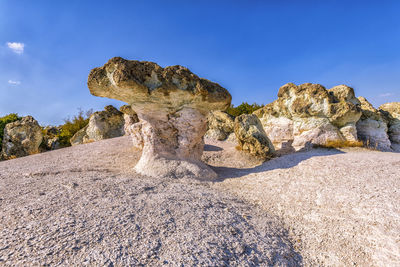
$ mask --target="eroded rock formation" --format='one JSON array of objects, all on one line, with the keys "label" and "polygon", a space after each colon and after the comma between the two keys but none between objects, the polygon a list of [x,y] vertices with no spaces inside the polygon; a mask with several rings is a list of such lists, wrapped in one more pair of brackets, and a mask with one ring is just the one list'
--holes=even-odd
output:
[{"label": "eroded rock formation", "polygon": [[135,129],[134,123],[135,124],[140,121],[139,120],[137,115],[135,111],[128,105],[124,105],[120,107],[120,111],[125,115],[123,115],[124,119],[124,129],[125,135],[134,135]]},{"label": "eroded rock formation", "polygon": [[376,149],[384,151],[391,151],[391,143],[389,139],[388,132],[387,122],[384,115],[381,111],[376,109],[363,97],[358,98],[361,103],[362,115],[360,119],[357,123],[357,132],[358,138],[364,142],[365,146]]},{"label": "eroded rock formation", "polygon": [[282,86],[279,90],[277,100],[254,112],[259,117],[268,136],[277,149],[292,147],[297,150],[315,145],[323,146],[333,142],[343,143],[348,142],[353,142],[357,140],[356,122],[358,121],[361,115],[360,103],[354,94],[354,90],[348,86],[340,85],[327,90],[321,85],[308,83],[297,86],[291,82]]},{"label": "eroded rock formation", "polygon": [[229,136],[231,140],[230,134],[233,134],[234,130],[234,117],[224,112],[220,111],[213,111],[211,112],[210,112],[207,118],[208,123],[207,125],[208,129],[205,136],[213,139],[220,140],[220,141],[228,139]]},{"label": "eroded rock formation", "polygon": [[265,159],[271,158],[274,154],[275,150],[273,145],[267,136],[260,121],[256,115],[252,114],[244,114],[235,118],[234,129],[235,134],[239,144],[240,149],[258,158]]},{"label": "eroded rock formation", "polygon": [[109,105],[104,108],[106,110],[96,112],[91,115],[89,121],[88,125],[79,131],[70,139],[71,145],[75,145],[97,141],[110,138],[117,137],[124,135],[124,126],[125,122],[124,118],[123,113],[119,111],[113,106]]},{"label": "eroded rock formation", "polygon": [[395,144],[400,144],[400,102],[393,102],[391,103],[387,103],[380,106],[379,109],[382,110],[388,122],[388,134],[391,142]]},{"label": "eroded rock formation", "polygon": [[224,110],[230,105],[231,97],[228,91],[217,84],[197,76],[182,66],[174,66],[163,68],[152,62],[142,62],[117,58],[110,59],[103,67],[92,69],[88,79],[88,87],[93,95],[121,100],[129,104],[137,114],[140,122],[135,124],[138,128],[142,139],[143,148],[142,155],[135,168],[140,173],[151,176],[166,176],[179,177],[188,176],[202,178],[214,178],[217,174],[200,161],[204,145],[203,137],[207,129],[207,122],[206,117],[209,111],[216,110]]},{"label": "eroded rock formation", "polygon": [[39,152],[39,147],[42,141],[43,137],[41,128],[38,123],[34,118],[30,116],[26,116],[20,120],[10,123],[5,126],[2,147],[2,155],[3,159],[9,159],[31,155]]}]

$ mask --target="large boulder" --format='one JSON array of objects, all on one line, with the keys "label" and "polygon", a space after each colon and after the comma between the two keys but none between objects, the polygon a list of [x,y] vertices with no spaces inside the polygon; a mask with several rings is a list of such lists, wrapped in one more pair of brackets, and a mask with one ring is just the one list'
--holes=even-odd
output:
[{"label": "large boulder", "polygon": [[387,123],[385,116],[382,111],[375,109],[363,96],[358,98],[361,103],[362,115],[360,119],[357,123],[357,134],[359,139],[368,147],[384,151],[391,151],[391,143],[387,134],[388,130]]},{"label": "large boulder", "polygon": [[275,150],[273,145],[266,134],[260,121],[256,115],[252,114],[244,114],[236,117],[234,125],[234,131],[239,144],[240,149],[258,158],[265,159],[271,158],[274,154]]},{"label": "large boulder", "polygon": [[125,122],[124,118],[123,113],[117,110],[114,106],[109,105],[104,108],[106,110],[93,113],[90,117],[88,125],[79,131],[70,139],[71,145],[76,145],[84,143],[88,143],[105,139],[117,137],[124,135],[124,126]]},{"label": "large boulder", "polygon": [[143,145],[142,156],[135,167],[136,171],[144,175],[155,176],[213,178],[218,175],[201,161],[204,145],[203,137],[207,129],[207,122],[206,117],[209,111],[226,109],[230,105],[231,97],[228,91],[217,84],[197,76],[184,67],[180,66],[172,66],[164,68],[152,62],[141,62],[117,57],[110,59],[103,67],[92,69],[88,79],[88,87],[93,95],[121,100],[129,104],[138,115]]},{"label": "large boulder", "polygon": [[361,115],[360,102],[355,96],[352,88],[344,85],[340,85],[327,90],[323,85],[307,83],[297,86],[291,82],[279,88],[278,99],[253,113],[259,117],[267,135],[278,150],[290,146],[297,150],[310,147],[315,145],[324,146],[333,143],[343,144],[357,141],[356,124]]},{"label": "large boulder", "polygon": [[400,102],[393,102],[391,103],[387,103],[380,106],[379,109],[382,110],[388,123],[388,134],[393,146],[395,144],[400,144]]},{"label": "large boulder", "polygon": [[207,127],[208,129],[205,135],[207,137],[212,139],[221,140],[219,141],[226,140],[234,131],[234,117],[230,115],[225,112],[220,111],[216,110],[218,111],[214,111],[210,112],[207,118],[208,124],[207,122]]},{"label": "large boulder", "polygon": [[38,123],[34,118],[30,116],[25,116],[21,120],[9,123],[5,126],[2,147],[2,157],[5,159],[9,159],[31,155],[39,152],[39,147],[42,142],[43,137],[42,130]]}]

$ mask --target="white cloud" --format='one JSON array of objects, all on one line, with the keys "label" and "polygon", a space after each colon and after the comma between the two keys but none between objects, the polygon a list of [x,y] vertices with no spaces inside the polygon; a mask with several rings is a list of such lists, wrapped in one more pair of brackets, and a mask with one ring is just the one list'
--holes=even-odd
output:
[{"label": "white cloud", "polygon": [[389,97],[395,95],[392,93],[384,93],[379,95],[381,97]]},{"label": "white cloud", "polygon": [[8,83],[12,85],[16,85],[15,86],[22,84],[21,83],[20,81],[9,80]]},{"label": "white cloud", "polygon": [[14,53],[18,54],[22,54],[24,51],[25,44],[24,43],[12,42],[7,42],[8,49],[9,47]]}]

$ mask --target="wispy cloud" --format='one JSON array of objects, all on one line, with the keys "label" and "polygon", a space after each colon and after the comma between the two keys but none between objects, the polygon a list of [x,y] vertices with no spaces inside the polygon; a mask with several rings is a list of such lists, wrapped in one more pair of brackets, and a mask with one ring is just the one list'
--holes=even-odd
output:
[{"label": "wispy cloud", "polygon": [[22,84],[21,83],[20,81],[12,80],[8,80],[8,83],[12,85],[16,85],[15,86]]},{"label": "wispy cloud", "polygon": [[25,45],[24,43],[12,42],[7,42],[8,49],[9,47],[14,53],[19,54],[23,54]]},{"label": "wispy cloud", "polygon": [[389,97],[395,95],[392,93],[383,93],[378,96],[380,97]]}]

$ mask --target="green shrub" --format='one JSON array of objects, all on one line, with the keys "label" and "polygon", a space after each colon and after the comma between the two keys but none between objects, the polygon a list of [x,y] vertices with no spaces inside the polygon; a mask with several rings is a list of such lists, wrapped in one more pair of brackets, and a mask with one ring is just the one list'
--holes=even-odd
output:
[{"label": "green shrub", "polygon": [[251,104],[251,105],[246,102],[241,102],[243,103],[236,107],[234,107],[233,103],[226,111],[227,113],[233,116],[239,116],[243,114],[251,114],[256,110],[263,107],[265,105],[259,105],[256,103]]},{"label": "green shrub", "polygon": [[65,124],[61,125],[61,130],[59,135],[58,135],[61,148],[62,147],[66,147],[71,146],[70,141],[74,134],[83,128],[88,124],[90,116],[93,112],[92,110],[87,111],[85,112],[79,109],[79,113],[72,118],[73,119],[68,118],[64,120]]},{"label": "green shrub", "polygon": [[4,131],[6,124],[13,122],[14,122],[21,119],[16,113],[12,113],[0,118],[0,149],[1,151],[2,142],[4,134]]}]

